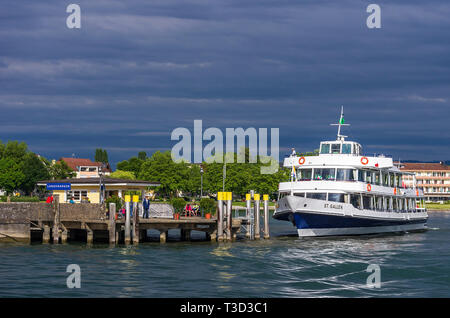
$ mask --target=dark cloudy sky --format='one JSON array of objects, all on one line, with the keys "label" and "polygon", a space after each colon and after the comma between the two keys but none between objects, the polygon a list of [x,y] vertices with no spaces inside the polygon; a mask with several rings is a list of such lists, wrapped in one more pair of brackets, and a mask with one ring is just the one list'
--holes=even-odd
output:
[{"label": "dark cloudy sky", "polygon": [[[298,151],[314,150],[322,139],[334,139],[336,130],[328,124],[337,121],[340,105],[345,105],[345,120],[353,125],[344,132],[363,144],[366,153],[386,153],[402,159],[435,160],[450,160],[450,2],[445,0],[350,1],[290,0],[140,0],[124,1],[88,0],[50,1],[0,0],[0,140],[24,140],[33,151],[50,158],[74,155],[93,159],[95,147],[107,148],[112,164],[125,159],[141,150],[152,152],[171,148],[170,132],[177,127],[192,128],[194,119],[202,119],[204,127],[278,127],[280,131],[281,158],[293,145]],[[71,3],[80,4],[82,12],[82,29],[68,29],[66,7]],[[366,8],[371,2],[381,5],[382,29],[368,29]]]}]

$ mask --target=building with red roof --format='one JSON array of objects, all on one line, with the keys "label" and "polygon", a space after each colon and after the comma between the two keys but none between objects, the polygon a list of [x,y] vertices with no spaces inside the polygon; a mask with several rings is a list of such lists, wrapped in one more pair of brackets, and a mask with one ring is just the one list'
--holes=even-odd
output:
[{"label": "building with red roof", "polygon": [[401,163],[399,168],[402,171],[415,173],[415,176],[411,176],[405,175],[404,178],[405,186],[412,187],[415,177],[417,184],[417,188],[423,190],[425,196],[428,201],[445,201],[450,200],[450,167],[442,162],[438,163]]},{"label": "building with red roof", "polygon": [[89,159],[81,158],[77,158],[63,157],[58,160],[63,161],[67,164],[69,168],[76,172],[76,178],[96,178],[100,176],[98,172],[102,171],[104,175],[109,175],[112,171],[109,163],[104,164],[100,162],[94,162]]}]

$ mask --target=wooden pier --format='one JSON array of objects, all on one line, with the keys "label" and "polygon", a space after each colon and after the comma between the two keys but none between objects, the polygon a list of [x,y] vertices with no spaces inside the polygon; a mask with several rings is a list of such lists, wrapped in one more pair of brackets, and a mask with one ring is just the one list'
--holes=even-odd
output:
[{"label": "wooden pier", "polygon": [[[222,192],[218,197],[217,218],[208,219],[201,217],[183,217],[175,219],[170,211],[166,216],[155,213],[154,217],[144,218],[139,217],[143,214],[143,207],[136,197],[132,205],[129,198],[125,200],[126,212],[124,217],[118,218],[114,202],[109,205],[109,209],[103,204],[81,204],[59,203],[57,198],[53,203],[0,203],[0,240],[25,241],[37,240],[46,243],[52,242],[56,244],[82,240],[91,243],[98,241],[108,242],[112,244],[137,244],[148,240],[147,230],[154,230],[159,231],[159,239],[162,244],[168,241],[168,230],[178,230],[182,241],[191,241],[191,231],[204,232],[207,240],[214,241],[235,241],[238,233],[245,232],[245,237],[249,239],[260,239],[262,230],[265,239],[269,239],[269,217],[268,196],[264,194],[264,228],[261,229],[260,218],[260,195],[254,194],[254,200],[247,194],[247,208],[235,208],[245,210],[247,216],[243,218],[232,214],[232,206],[231,193]],[[167,205],[173,210],[172,206]]]},{"label": "wooden pier", "polygon": [[[0,240],[13,241],[29,241],[34,240],[46,243],[65,243],[69,241],[85,241],[89,243],[96,241],[106,241],[112,244],[137,244],[147,240],[147,230],[156,230],[160,232],[160,242],[165,243],[168,238],[168,230],[179,230],[181,240],[190,241],[192,231],[198,231],[206,233],[206,240],[217,241],[217,218],[208,219],[200,217],[183,217],[179,219],[167,218],[140,218],[135,209],[131,223],[131,231],[128,242],[125,231],[126,223],[124,219],[116,220],[115,213],[108,214],[105,205],[95,204],[68,204],[55,202],[51,204],[43,203],[0,203]],[[242,219],[234,219],[232,229],[234,240],[241,227]],[[137,209],[142,205],[138,204]]]}]

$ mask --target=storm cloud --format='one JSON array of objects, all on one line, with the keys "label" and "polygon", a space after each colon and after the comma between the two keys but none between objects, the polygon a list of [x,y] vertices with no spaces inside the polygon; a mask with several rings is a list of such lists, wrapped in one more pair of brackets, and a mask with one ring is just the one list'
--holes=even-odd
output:
[{"label": "storm cloud", "polygon": [[149,153],[172,148],[170,133],[176,127],[193,128],[193,119],[203,119],[203,127],[253,127],[280,128],[281,157],[293,146],[300,152],[316,149],[320,141],[334,139],[337,131],[328,124],[337,122],[341,104],[345,107],[346,122],[351,124],[343,133],[362,144],[366,153],[385,153],[404,160],[450,160],[450,36],[450,3],[446,1],[375,1],[381,8],[382,29],[369,29],[366,25],[368,1],[287,1],[206,1],[202,0],[114,1],[73,1],[81,6],[81,29],[68,29],[66,23],[68,1],[2,1],[0,7],[0,140],[25,140],[33,151],[50,158],[66,156],[93,157],[95,147],[106,148],[114,165],[143,149]]}]

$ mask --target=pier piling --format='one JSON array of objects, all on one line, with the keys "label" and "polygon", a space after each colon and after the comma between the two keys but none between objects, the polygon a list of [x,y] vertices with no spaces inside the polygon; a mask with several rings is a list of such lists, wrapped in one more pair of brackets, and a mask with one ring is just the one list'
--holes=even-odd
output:
[{"label": "pier piling", "polygon": [[43,232],[43,243],[49,243],[50,241],[50,228],[46,223],[43,228],[44,229]]},{"label": "pier piling", "polygon": [[85,223],[84,222],[84,227],[86,230],[86,235],[87,233],[86,239],[88,244],[92,244],[94,239],[94,233],[92,229]]},{"label": "pier piling", "polygon": [[131,228],[130,209],[130,203],[131,199],[130,195],[125,195],[126,212],[125,227],[125,231],[124,238],[125,244],[130,244],[131,242],[130,233],[131,235]]},{"label": "pier piling", "polygon": [[[249,220],[252,213],[251,212],[251,194],[246,194],[246,219]],[[249,224],[248,226],[247,224],[246,238],[251,238],[251,224]]]},{"label": "pier piling", "polygon": [[160,230],[160,243],[166,243],[167,239],[167,231],[165,230]]},{"label": "pier piling", "polygon": [[232,192],[226,192],[226,221],[227,219],[226,226],[226,237],[227,241],[232,241]]},{"label": "pier piling", "polygon": [[115,244],[116,242],[116,225],[115,221],[116,211],[116,204],[114,203],[110,203],[109,206],[109,243],[111,244]]},{"label": "pier piling", "polygon": [[59,196],[55,196],[53,204],[54,204],[54,219],[52,233],[54,245],[59,243],[59,239],[60,225],[59,227],[60,219],[60,211]]},{"label": "pier piling", "polygon": [[223,241],[223,223],[224,207],[223,200],[224,200],[223,196],[224,192],[218,192],[217,196],[218,200],[217,227],[217,240],[219,241]]},{"label": "pier piling", "polygon": [[254,238],[256,239],[260,239],[260,194],[256,194],[255,192],[254,197]]},{"label": "pier piling", "polygon": [[268,199],[269,201],[269,197],[266,193],[264,196],[263,194],[264,208],[264,239],[268,239],[270,238],[269,229],[269,204]]},{"label": "pier piling", "polygon": [[142,204],[138,203],[139,197],[137,196],[133,196],[133,203],[134,201],[133,208],[133,232],[132,234],[133,244],[139,244],[139,216],[141,205]]}]

